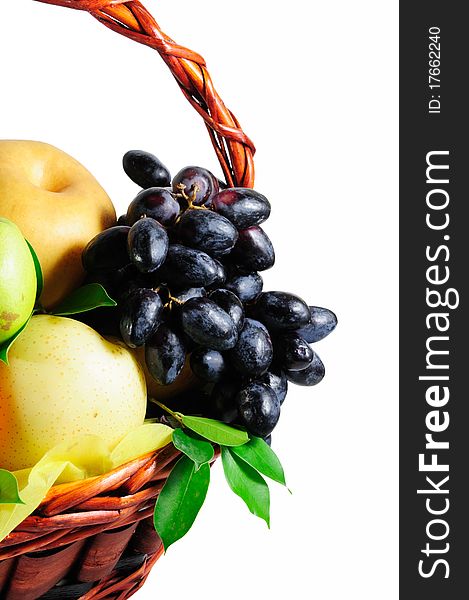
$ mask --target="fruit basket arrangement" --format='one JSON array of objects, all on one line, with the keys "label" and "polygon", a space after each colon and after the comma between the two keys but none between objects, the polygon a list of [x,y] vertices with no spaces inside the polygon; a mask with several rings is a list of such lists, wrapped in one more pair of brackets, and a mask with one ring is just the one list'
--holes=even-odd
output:
[{"label": "fruit basket arrangement", "polygon": [[[201,166],[183,167],[173,178],[163,163],[150,152],[131,150],[123,158],[124,171],[142,189],[119,219],[105,191],[82,165],[56,148],[40,142],[0,140],[0,598],[30,600],[38,598],[126,599],[139,590],[158,557],[189,530],[205,499],[210,479],[210,466],[219,455],[229,487],[244,500],[251,512],[269,523],[269,488],[264,478],[286,485],[282,466],[270,446],[270,435],[278,421],[289,383],[313,386],[324,377],[324,364],[311,346],[329,334],[338,323],[331,310],[310,305],[292,293],[264,290],[261,272],[275,265],[274,247],[261,225],[270,216],[271,206],[266,197],[254,189],[254,146],[216,92],[201,56],[171,41],[140,2],[119,0],[38,0],[87,11],[104,25],[159,52],[191,105],[203,117],[223,172],[223,181]],[[38,209],[61,192],[71,207],[85,199],[88,209],[72,220],[48,224],[46,233]]]}]

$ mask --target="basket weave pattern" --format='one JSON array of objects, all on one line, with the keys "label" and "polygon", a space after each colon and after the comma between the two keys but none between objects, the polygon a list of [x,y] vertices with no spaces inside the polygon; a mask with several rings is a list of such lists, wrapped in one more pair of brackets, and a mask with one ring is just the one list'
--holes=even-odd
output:
[{"label": "basket weave pattern", "polygon": [[[163,552],[162,544],[153,528],[152,515],[156,499],[178,457],[178,451],[171,445],[159,451],[138,458],[102,476],[82,481],[53,487],[38,509],[0,543],[0,600],[34,600],[40,597],[46,600],[73,598],[83,600],[126,599],[133,595],[144,583],[152,567]],[[35,0],[42,2],[86,11],[107,27],[158,52],[174,76],[183,94],[204,121],[227,183],[231,186],[254,187],[254,145],[241,128],[235,116],[225,105],[215,89],[203,58],[198,54],[177,44],[163,32],[148,10],[137,0]]]},{"label": "basket weave pattern", "polygon": [[[0,543],[0,597],[9,600],[32,600],[46,593],[61,579],[68,575],[68,584],[84,583],[80,589],[93,588],[85,594],[74,598],[128,598],[142,585],[151,567],[162,553],[162,545],[152,526],[152,514],[156,498],[178,457],[178,451],[170,444],[161,450],[142,456],[102,476],[53,487],[35,513],[26,519]],[[121,575],[113,570],[125,552],[128,563],[138,565],[137,570],[130,573],[124,569]],[[56,598],[66,598],[65,586]]]}]

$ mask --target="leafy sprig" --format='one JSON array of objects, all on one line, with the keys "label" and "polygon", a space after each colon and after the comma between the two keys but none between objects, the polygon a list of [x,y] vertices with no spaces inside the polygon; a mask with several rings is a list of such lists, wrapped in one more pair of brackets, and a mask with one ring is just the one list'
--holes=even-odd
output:
[{"label": "leafy sprig", "polygon": [[190,431],[186,433],[183,429],[178,428],[173,432],[172,439],[173,445],[191,460],[192,460],[195,466],[195,470],[198,471],[203,465],[211,462],[214,457],[214,449],[211,443],[202,439],[199,439],[190,435]]},{"label": "leafy sprig", "polygon": [[38,300],[43,290],[44,281],[43,278],[43,274],[39,259],[34,249],[30,243],[26,239],[26,242],[30,250],[33,259],[36,275],[37,284],[36,293],[36,301]]},{"label": "leafy sprig", "polygon": [[102,285],[95,283],[91,283],[83,286],[72,291],[70,295],[51,311],[51,314],[58,316],[68,316],[90,311],[100,307],[115,307],[117,304],[107,293]]},{"label": "leafy sprig", "polygon": [[0,505],[5,504],[24,504],[19,494],[18,482],[14,474],[9,471],[4,469],[0,469]]},{"label": "leafy sprig", "polygon": [[244,429],[230,426],[217,420],[194,416],[187,416],[171,410],[162,404],[154,401],[174,418],[180,426],[173,431],[172,440],[175,447],[183,453],[182,458],[176,463],[158,497],[154,512],[154,526],[162,541],[165,551],[175,542],[184,536],[192,526],[205,499],[210,481],[210,464],[215,456],[214,445],[220,448],[222,464],[227,482],[232,491],[242,499],[252,513],[262,519],[270,526],[270,491],[264,476],[283,485],[286,485],[284,472],[278,457],[263,439],[249,435]]}]

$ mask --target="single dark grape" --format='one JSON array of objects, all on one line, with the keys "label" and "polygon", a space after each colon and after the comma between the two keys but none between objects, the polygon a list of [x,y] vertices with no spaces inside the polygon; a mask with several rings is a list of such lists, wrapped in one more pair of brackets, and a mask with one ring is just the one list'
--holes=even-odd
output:
[{"label": "single dark grape", "polygon": [[262,223],[270,217],[271,208],[270,204],[266,197],[259,193],[249,188],[228,188],[220,192],[213,197],[212,202],[213,210],[227,218],[236,228],[242,230]]},{"label": "single dark grape", "polygon": [[214,259],[215,265],[216,263],[217,272],[215,280],[208,286],[206,286],[207,291],[212,291],[223,287],[226,281],[227,277],[227,272],[225,266],[218,260]]},{"label": "single dark grape", "polygon": [[127,240],[130,227],[126,226],[114,226],[99,233],[89,242],[83,251],[82,256],[82,262],[84,267],[87,272],[105,271],[119,269],[127,265],[130,261],[127,250]]},{"label": "single dark grape", "polygon": [[128,224],[127,219],[127,215],[125,214],[118,217],[116,224],[118,226],[127,226]]},{"label": "single dark grape", "polygon": [[271,447],[272,437],[270,434],[269,435],[264,438],[263,438],[266,443],[269,447]]},{"label": "single dark grape", "polygon": [[263,292],[258,298],[252,309],[252,314],[270,329],[277,332],[297,330],[310,322],[310,313],[309,308],[303,300],[297,296],[289,293],[277,291],[271,291],[267,292]]},{"label": "single dark grape", "polygon": [[128,236],[128,250],[130,259],[137,269],[143,273],[151,273],[155,271],[162,265],[166,258],[169,246],[168,236],[163,226],[153,219],[148,217],[142,218],[133,225],[130,230]]},{"label": "single dark grape", "polygon": [[192,298],[183,305],[181,311],[181,322],[184,332],[192,338],[197,343],[202,346],[216,350],[223,351],[230,349],[234,347],[238,338],[238,332],[235,324],[229,315],[223,310],[213,301],[207,298]]},{"label": "single dark grape", "polygon": [[233,380],[228,379],[217,383],[212,390],[210,403],[214,418],[222,421],[226,423],[232,423],[238,419],[238,408],[236,398],[240,388],[240,384]]},{"label": "single dark grape", "polygon": [[165,187],[170,185],[171,181],[171,177],[168,170],[157,157],[150,153],[139,150],[130,150],[123,156],[123,167],[125,172],[132,181],[143,188],[147,188],[155,186]]},{"label": "single dark grape", "polygon": [[229,370],[223,356],[220,352],[206,348],[197,348],[191,355],[190,360],[191,369],[195,375],[204,381],[211,383],[216,383],[226,376]]},{"label": "single dark grape", "polygon": [[179,238],[184,245],[198,249],[203,251],[214,257],[223,255],[230,252],[233,248],[238,238],[238,233],[235,227],[223,216],[209,210],[195,209],[189,209],[185,211],[180,220],[177,227]]},{"label": "single dark grape", "polygon": [[301,370],[307,367],[310,363],[313,357],[313,351],[305,340],[295,332],[289,332],[274,338],[274,353],[275,361],[282,369],[289,370]]},{"label": "single dark grape", "polygon": [[226,355],[230,363],[241,375],[253,377],[258,377],[267,371],[272,361],[273,355],[273,349],[271,339],[267,330],[261,323],[252,319],[245,319],[243,328],[239,335],[239,338],[234,348]]},{"label": "single dark grape", "polygon": [[267,234],[258,226],[253,226],[239,232],[238,240],[230,256],[230,257],[236,265],[248,271],[262,271],[271,268],[275,262],[275,254],[273,246]]},{"label": "single dark grape", "polygon": [[219,289],[211,292],[209,295],[210,299],[214,301],[218,306],[228,313],[234,322],[238,330],[241,331],[243,327],[245,315],[243,304],[233,292],[225,289]]},{"label": "single dark grape", "polygon": [[243,303],[248,303],[253,301],[261,294],[263,287],[263,278],[256,272],[245,273],[239,272],[233,272],[231,275],[225,285],[226,289],[233,292]]},{"label": "single dark grape", "polygon": [[169,227],[174,224],[180,212],[180,208],[179,204],[168,190],[160,187],[151,187],[140,192],[131,203],[128,208],[126,217],[128,225],[132,225],[138,221],[141,217],[146,216],[154,219],[164,226]]},{"label": "single dark grape", "polygon": [[190,198],[197,187],[194,204],[199,206],[202,205],[209,205],[214,194],[219,191],[219,186],[218,181],[212,173],[206,169],[195,166],[188,166],[179,171],[173,179],[172,188],[175,193],[181,193],[180,185],[184,185],[184,191]]},{"label": "single dark grape", "polygon": [[159,295],[151,289],[140,288],[129,293],[122,307],[122,315],[120,323],[120,330],[123,340],[129,347],[133,348],[141,346],[150,338],[160,324],[163,306]]},{"label": "single dark grape", "polygon": [[312,386],[318,384],[323,378],[325,374],[325,367],[318,355],[314,351],[312,360],[308,366],[304,369],[299,371],[285,371],[288,380],[295,384],[303,386]]},{"label": "single dark grape", "polygon": [[172,303],[170,308],[166,305],[164,312],[164,321],[178,336],[184,345],[187,354],[189,354],[198,348],[199,344],[193,340],[190,336],[186,334],[182,327],[182,310],[183,306],[176,303]]},{"label": "single dark grape", "polygon": [[236,398],[239,416],[249,433],[259,437],[265,438],[270,434],[275,427],[280,417],[280,403],[274,391],[268,385],[256,382],[252,382],[242,389],[238,394]]},{"label": "single dark grape", "polygon": [[335,314],[328,309],[320,307],[309,306],[311,317],[310,323],[309,323],[296,332],[309,343],[314,343],[320,341],[332,332],[335,328],[337,324],[337,318]]},{"label": "single dark grape", "polygon": [[283,404],[288,390],[288,382],[285,374],[281,371],[276,372],[268,371],[256,380],[261,383],[268,385],[276,394],[280,404]]},{"label": "single dark grape", "polygon": [[207,254],[199,250],[188,248],[179,244],[172,244],[169,248],[166,260],[159,272],[159,276],[162,282],[182,288],[208,286],[214,282],[218,275],[218,267],[215,261]]},{"label": "single dark grape", "polygon": [[154,335],[146,342],[145,349],[145,358],[146,364],[150,373],[155,380],[162,385],[168,385],[174,382],[177,377],[180,373],[185,363],[185,357],[186,355],[184,346],[177,334],[164,324],[161,324]]}]

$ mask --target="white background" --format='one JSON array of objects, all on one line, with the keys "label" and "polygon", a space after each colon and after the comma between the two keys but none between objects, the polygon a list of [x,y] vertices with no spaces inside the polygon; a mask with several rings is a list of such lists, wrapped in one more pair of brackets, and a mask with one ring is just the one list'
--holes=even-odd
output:
[{"label": "white background", "polygon": [[[265,227],[277,248],[277,266],[265,274],[265,288],[294,291],[311,303],[332,308],[340,319],[336,332],[315,347],[328,368],[325,380],[316,388],[291,387],[280,424],[274,433],[274,448],[282,459],[293,496],[273,485],[270,532],[226,487],[220,464],[215,466],[209,495],[193,529],[160,560],[138,598],[170,597],[203,600],[250,598],[340,600],[345,597],[366,600],[397,598],[397,25],[397,3],[359,0],[269,2],[204,0],[147,0],[147,5],[171,37],[204,55],[221,95],[256,144],[257,189],[270,197],[274,212]],[[186,164],[198,163],[220,173],[204,127],[187,103],[157,54],[106,29],[86,14],[23,0],[1,1],[0,55],[1,59],[0,136],[4,138],[37,139],[57,145],[83,162],[98,177],[122,213],[137,190],[120,169],[121,155],[129,148],[144,148],[157,154],[174,172]]]}]

